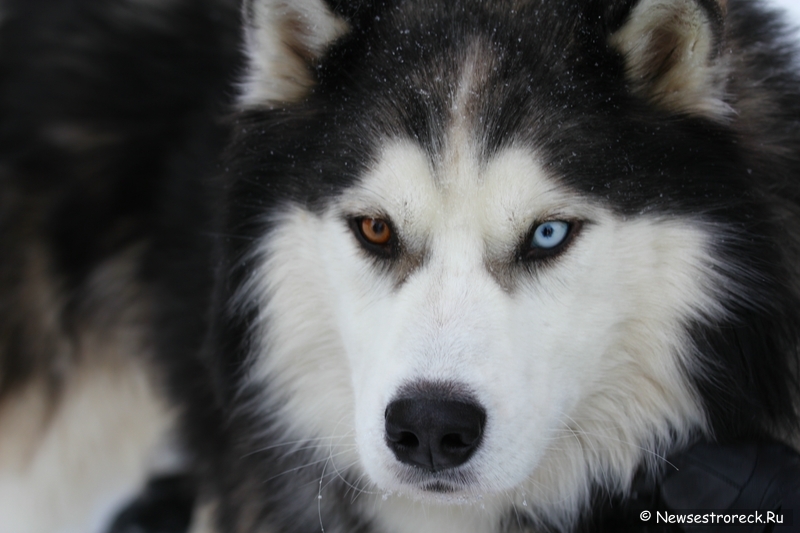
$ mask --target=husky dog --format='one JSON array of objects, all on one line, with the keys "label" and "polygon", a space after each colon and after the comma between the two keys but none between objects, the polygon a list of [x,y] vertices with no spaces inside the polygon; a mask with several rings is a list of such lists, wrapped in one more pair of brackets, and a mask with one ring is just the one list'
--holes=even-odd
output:
[{"label": "husky dog", "polygon": [[626,498],[636,475],[660,477],[667,455],[704,438],[720,443],[767,437],[798,445],[798,357],[800,292],[800,83],[781,23],[758,2],[747,0],[509,0],[344,2],[252,0],[244,6],[247,65],[225,165],[226,187],[212,328],[202,353],[213,380],[187,397],[186,429],[208,484],[206,510],[213,526],[228,532],[473,532],[573,530],[592,509],[593,496]]},{"label": "husky dog", "polygon": [[[777,17],[755,0],[247,0],[242,7],[203,2],[133,0],[102,7],[86,0],[79,14],[15,1],[4,7],[3,71],[15,74],[3,97],[4,141],[2,217],[4,246],[0,349],[0,465],[30,465],[20,474],[26,493],[0,484],[0,505],[24,517],[23,503],[80,478],[65,466],[88,463],[93,477],[126,488],[141,486],[161,441],[176,433],[202,490],[195,532],[486,533],[579,530],[607,503],[630,500],[637,479],[660,480],[670,466],[665,458],[700,441],[778,440],[797,448],[800,413],[800,86],[793,50]],[[214,120],[236,93],[229,134]],[[228,143],[215,180],[216,153]],[[54,530],[20,526],[11,533]],[[113,492],[86,482],[93,494]],[[61,460],[68,451],[87,459]]]}]

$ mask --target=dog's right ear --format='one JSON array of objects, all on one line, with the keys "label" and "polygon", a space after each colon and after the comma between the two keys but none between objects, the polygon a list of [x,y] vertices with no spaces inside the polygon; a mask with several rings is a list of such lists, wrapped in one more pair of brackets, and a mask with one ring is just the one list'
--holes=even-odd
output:
[{"label": "dog's right ear", "polygon": [[248,107],[269,107],[302,99],[314,84],[313,65],[336,39],[349,31],[348,23],[332,11],[324,0],[245,0],[243,7],[245,28],[244,42],[247,59],[247,69],[242,84],[242,90],[239,101],[241,105]]}]

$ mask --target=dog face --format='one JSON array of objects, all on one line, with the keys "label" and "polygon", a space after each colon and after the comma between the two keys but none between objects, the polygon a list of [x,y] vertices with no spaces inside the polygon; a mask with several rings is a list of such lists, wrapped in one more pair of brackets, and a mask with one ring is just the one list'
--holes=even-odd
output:
[{"label": "dog face", "polygon": [[[271,414],[283,442],[313,443],[316,461],[361,491],[440,503],[488,501],[533,507],[555,520],[575,514],[598,483],[611,491],[625,491],[636,469],[708,426],[707,414],[693,378],[706,363],[696,351],[695,328],[725,320],[734,294],[744,293],[723,261],[725,245],[739,238],[712,210],[731,209],[743,187],[733,145],[722,133],[730,109],[722,102],[714,4],[689,0],[646,0],[621,15],[609,6],[605,24],[581,26],[591,2],[557,16],[577,23],[552,28],[554,14],[533,1],[517,14],[476,1],[474,13],[418,2],[335,25],[337,44],[317,59],[318,86],[299,103],[279,103],[266,86],[244,97],[247,106],[260,102],[242,150],[258,190],[273,190],[257,211],[261,226],[235,303],[251,315],[248,387],[267,391],[259,408]],[[678,54],[667,62],[657,61],[664,41]],[[670,113],[679,113],[686,122],[663,120]],[[491,28],[504,26],[502,38]]]},{"label": "dog face", "polygon": [[256,365],[287,393],[286,419],[303,433],[331,439],[337,452],[336,468],[359,469],[380,489],[428,499],[456,501],[509,491],[522,498],[565,483],[553,493],[541,495],[546,501],[573,493],[586,468],[623,471],[642,460],[641,446],[669,440],[671,431],[702,425],[703,418],[684,375],[688,348],[684,324],[714,309],[707,234],[699,221],[650,218],[628,221],[550,179],[529,150],[510,148],[482,163],[470,152],[454,153],[434,163],[417,144],[402,140],[388,145],[373,168],[320,216],[301,209],[288,213],[265,243],[268,257],[263,280],[269,288],[270,355]]}]

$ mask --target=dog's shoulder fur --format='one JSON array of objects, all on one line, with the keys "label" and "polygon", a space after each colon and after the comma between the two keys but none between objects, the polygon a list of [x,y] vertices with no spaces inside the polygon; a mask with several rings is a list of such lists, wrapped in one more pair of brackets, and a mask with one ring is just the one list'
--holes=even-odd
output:
[{"label": "dog's shoulder fur", "polygon": [[[197,231],[211,204],[204,194],[203,179],[216,172],[216,155],[227,136],[220,122],[232,97],[232,79],[239,64],[239,13],[236,5],[213,1],[30,2],[7,0],[0,5],[0,298],[0,530],[11,533],[48,533],[65,528],[96,533],[111,510],[142,487],[149,469],[175,468],[175,461],[160,459],[178,415],[162,374],[155,366],[156,346],[168,342],[155,323],[182,322],[175,331],[202,327],[193,309],[204,306],[207,268],[183,268],[182,286],[167,282],[161,265],[179,265],[190,248],[196,260],[207,234]],[[173,339],[187,360],[198,342],[195,337]]]}]

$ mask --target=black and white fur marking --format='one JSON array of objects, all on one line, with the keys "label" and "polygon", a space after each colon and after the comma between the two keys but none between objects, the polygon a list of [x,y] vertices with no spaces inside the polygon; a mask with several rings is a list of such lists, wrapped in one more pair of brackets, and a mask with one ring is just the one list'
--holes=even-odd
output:
[{"label": "black and white fur marking", "polygon": [[[226,261],[216,290],[220,305],[206,354],[221,362],[221,416],[228,421],[217,448],[207,448],[207,476],[215,481],[209,508],[222,531],[461,532],[571,530],[592,510],[592,494],[624,499],[636,474],[659,476],[667,455],[701,438],[726,442],[767,435],[797,443],[797,280],[800,87],[779,22],[756,2],[699,0],[467,2],[297,3],[256,0],[246,7],[250,65],[226,163],[230,183],[222,254]],[[294,94],[252,83],[272,69],[255,36],[272,26],[265,20],[292,20],[301,44],[285,49],[287,69],[306,68]],[[531,251],[531,236],[540,223],[566,223],[570,234],[551,252]],[[365,220],[392,234],[385,244],[375,244],[361,228]],[[398,405],[431,425],[393,414]]]},{"label": "black and white fur marking", "polygon": [[[475,533],[579,531],[606,507],[628,500],[635,478],[659,479],[670,466],[664,458],[701,440],[725,444],[770,438],[798,447],[798,311],[800,304],[800,89],[795,52],[778,17],[756,0],[378,0],[248,0],[244,2],[124,0],[112,4],[5,1],[0,12],[2,87],[0,242],[9,251],[0,261],[0,512],[15,533],[47,533],[62,524],[98,532],[97,495],[113,494],[102,511],[144,486],[162,443],[174,437],[201,490],[192,533]],[[17,502],[49,501],[55,493],[60,515],[39,514]],[[65,491],[85,463],[88,481]],[[6,487],[23,487],[25,495],[2,499]]]}]

